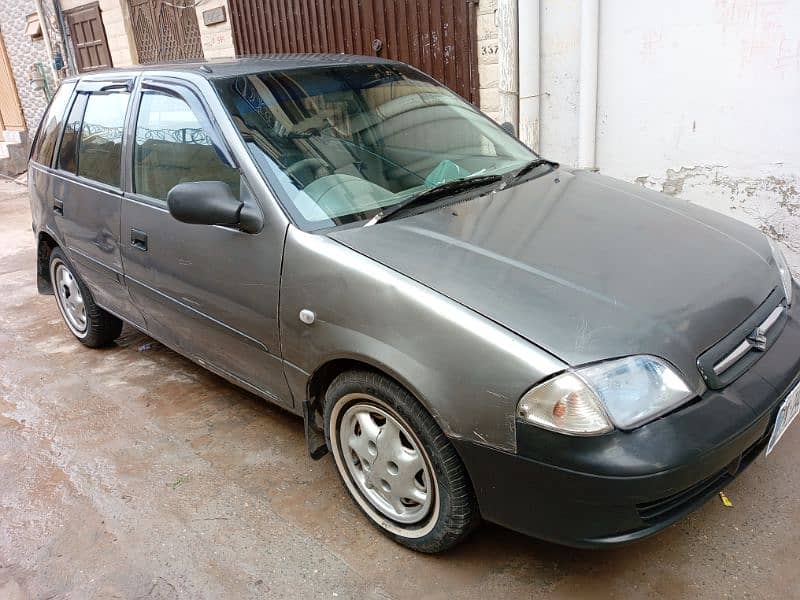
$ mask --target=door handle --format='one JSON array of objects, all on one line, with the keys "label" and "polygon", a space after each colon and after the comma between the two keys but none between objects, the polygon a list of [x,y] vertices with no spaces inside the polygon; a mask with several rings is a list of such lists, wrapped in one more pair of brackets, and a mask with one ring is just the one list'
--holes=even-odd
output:
[{"label": "door handle", "polygon": [[57,198],[53,198],[53,206],[52,208],[54,213],[63,216],[63,201]]},{"label": "door handle", "polygon": [[148,247],[148,237],[146,233],[140,230],[132,228],[131,231],[131,246],[142,251],[147,251]]}]

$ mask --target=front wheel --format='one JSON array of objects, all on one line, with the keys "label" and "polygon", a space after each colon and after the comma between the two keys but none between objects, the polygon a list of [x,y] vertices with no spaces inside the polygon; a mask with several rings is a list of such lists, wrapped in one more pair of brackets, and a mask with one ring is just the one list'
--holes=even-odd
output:
[{"label": "front wheel", "polygon": [[379,374],[363,371],[342,373],[333,381],[326,392],[324,416],[326,437],[340,475],[347,489],[360,508],[373,524],[395,541],[414,550],[433,553],[445,550],[459,543],[475,528],[480,519],[473,490],[465,469],[454,449],[429,413],[401,385]]},{"label": "front wheel", "polygon": [[69,330],[80,342],[89,347],[96,348],[108,345],[121,335],[122,321],[101,308],[94,301],[88,289],[79,277],[61,249],[54,248],[50,257],[50,277],[59,310]]}]

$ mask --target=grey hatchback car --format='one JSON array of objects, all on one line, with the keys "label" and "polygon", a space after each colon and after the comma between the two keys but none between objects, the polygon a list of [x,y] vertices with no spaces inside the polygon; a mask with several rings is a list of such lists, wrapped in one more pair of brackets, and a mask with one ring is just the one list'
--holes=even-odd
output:
[{"label": "grey hatchback car", "polygon": [[380,59],[339,55],[298,55],[170,65],[90,74],[62,83],[33,141],[29,177],[39,291],[53,295],[70,333],[91,348],[113,343],[125,322],[251,392],[302,416],[308,448],[315,459],[329,451],[347,490],[369,521],[396,541],[421,552],[441,551],[461,541],[483,518],[536,537],[591,548],[641,539],[674,523],[722,489],[763,451],[770,452],[800,410],[800,311],[791,299],[797,287],[778,247],[756,229],[698,206],[592,173],[575,171],[540,157],[455,94],[409,66]]}]

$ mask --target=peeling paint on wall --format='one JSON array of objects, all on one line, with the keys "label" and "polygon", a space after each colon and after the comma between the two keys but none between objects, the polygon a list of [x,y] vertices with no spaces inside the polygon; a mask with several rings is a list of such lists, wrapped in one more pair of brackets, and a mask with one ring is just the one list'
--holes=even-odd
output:
[{"label": "peeling paint on wall", "polygon": [[781,165],[770,165],[770,173],[747,176],[735,176],[727,165],[696,165],[667,169],[664,175],[658,176],[645,175],[635,178],[636,182],[644,186],[703,205],[741,219],[757,227],[784,246],[788,260],[796,276],[800,276],[800,174],[779,171]]},{"label": "peeling paint on wall", "polygon": [[[696,203],[749,223],[781,243],[794,272],[800,277],[800,120],[797,116],[800,77],[800,4],[797,0],[736,0],[649,2],[602,1],[598,93],[597,166],[605,174],[652,188]],[[549,123],[543,119],[542,136],[547,140]],[[555,100],[564,105],[564,97]]]}]

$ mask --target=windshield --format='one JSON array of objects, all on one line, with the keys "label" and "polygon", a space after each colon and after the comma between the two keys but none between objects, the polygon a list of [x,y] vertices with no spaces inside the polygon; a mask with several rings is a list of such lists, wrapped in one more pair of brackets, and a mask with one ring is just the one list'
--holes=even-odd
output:
[{"label": "windshield", "polygon": [[455,94],[412,68],[401,65],[364,64],[267,72],[214,80],[219,94],[257,164],[270,181],[279,183],[283,205],[301,227],[312,230],[369,219],[378,213],[428,189],[458,179],[509,172],[536,158],[535,154]]}]

